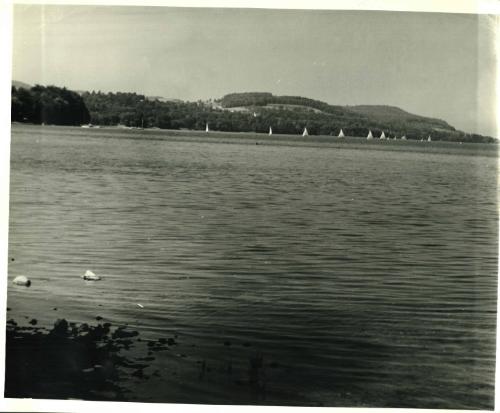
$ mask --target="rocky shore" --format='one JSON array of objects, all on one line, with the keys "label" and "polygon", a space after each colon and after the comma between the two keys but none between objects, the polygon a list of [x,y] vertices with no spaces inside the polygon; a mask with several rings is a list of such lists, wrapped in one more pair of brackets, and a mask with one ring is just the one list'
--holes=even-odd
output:
[{"label": "rocky shore", "polygon": [[32,319],[26,327],[20,326],[11,318],[7,323],[6,340],[6,373],[5,397],[20,398],[69,398],[93,400],[127,400],[127,390],[119,384],[128,375],[142,376],[143,369],[149,366],[147,362],[155,358],[146,357],[142,360],[132,360],[121,354],[123,350],[129,348],[138,337],[139,333],[120,326],[114,327],[109,323],[98,323],[92,327],[86,323],[78,325],[59,318],[51,329],[38,328],[36,319]]},{"label": "rocky shore", "polygon": [[[33,318],[27,322],[19,323],[11,318],[7,321],[6,340],[5,397],[12,398],[74,399],[102,401],[146,401],[183,403],[190,402],[183,390],[169,399],[169,386],[176,392],[182,387],[218,388],[223,383],[223,387],[232,388],[232,397],[257,404],[269,403],[268,381],[272,376],[271,371],[278,372],[282,366],[275,361],[267,360],[262,353],[252,347],[250,343],[242,343],[240,356],[215,360],[198,357],[184,350],[190,348],[195,351],[194,345],[179,344],[177,335],[150,340],[142,338],[139,332],[126,326],[116,326],[104,321],[97,315],[95,324],[69,322],[63,318],[57,319],[51,328],[39,327],[37,320]],[[171,368],[164,370],[157,359],[160,352],[165,352]],[[222,353],[231,354],[234,344],[224,339],[220,344]],[[147,388],[165,388],[166,394],[148,395]],[[207,397],[206,403],[216,402]]]}]

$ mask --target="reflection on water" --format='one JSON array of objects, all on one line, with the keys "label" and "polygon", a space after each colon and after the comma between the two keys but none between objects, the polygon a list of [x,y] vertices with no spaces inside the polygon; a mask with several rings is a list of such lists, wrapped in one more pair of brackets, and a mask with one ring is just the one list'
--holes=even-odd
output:
[{"label": "reflection on water", "polygon": [[[131,400],[204,403],[453,408],[493,408],[497,267],[496,147],[475,145],[394,143],[394,147],[372,144],[286,143],[258,145],[248,139],[212,138],[207,142],[195,138],[147,139],[144,132],[126,133],[51,127],[42,128],[14,126],[12,135],[9,255],[9,278],[27,273],[34,283],[29,289],[8,284],[8,302],[11,317],[36,316],[42,325],[51,325],[58,316],[82,323],[100,316],[114,324],[127,324],[151,341],[173,333],[179,338],[177,349],[157,354],[152,369],[169,372],[168,377],[130,378]],[[88,268],[104,278],[99,282],[84,282],[80,277]],[[144,341],[135,345],[143,351]]]}]

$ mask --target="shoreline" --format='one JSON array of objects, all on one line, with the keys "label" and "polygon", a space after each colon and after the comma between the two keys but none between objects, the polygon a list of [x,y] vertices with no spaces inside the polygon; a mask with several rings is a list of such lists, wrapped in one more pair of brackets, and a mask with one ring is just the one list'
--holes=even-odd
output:
[{"label": "shoreline", "polygon": [[381,140],[376,138],[368,140],[364,137],[346,137],[342,138],[326,135],[310,135],[306,137],[299,135],[273,134],[250,132],[236,132],[214,131],[207,132],[199,130],[143,129],[130,129],[115,127],[85,128],[78,126],[44,125],[16,123],[12,123],[11,136],[24,130],[48,130],[52,133],[75,137],[84,135],[91,138],[106,138],[139,140],[180,141],[202,143],[243,144],[261,146],[278,146],[324,148],[329,149],[364,149],[388,151],[407,151],[431,153],[452,153],[468,155],[498,156],[498,143],[487,143],[440,141],[392,140]]},{"label": "shoreline", "polygon": [[[323,406],[322,402],[309,400],[301,395],[284,393],[277,377],[285,371],[294,368],[279,363],[250,343],[245,343],[238,349],[238,344],[222,336],[217,344],[222,348],[218,358],[208,358],[201,348],[183,341],[190,339],[173,334],[153,339],[144,338],[138,330],[131,329],[128,325],[113,324],[98,316],[94,323],[72,322],[62,318],[57,319],[51,327],[39,327],[36,319],[20,323],[9,317],[6,324],[6,359],[4,397],[13,398],[70,399],[99,401],[182,403],[195,404],[282,405],[284,400],[289,400],[288,406]],[[193,399],[192,392],[195,387],[203,392]],[[219,392],[221,388],[231,390],[231,397]],[[170,390],[166,393],[156,391],[161,386]],[[351,400],[351,405],[356,406],[356,402]]]}]

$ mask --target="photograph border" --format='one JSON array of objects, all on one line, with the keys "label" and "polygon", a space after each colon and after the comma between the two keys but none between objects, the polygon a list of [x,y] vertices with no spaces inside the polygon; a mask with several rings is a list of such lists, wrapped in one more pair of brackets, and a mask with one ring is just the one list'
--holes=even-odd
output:
[{"label": "photograph border", "polygon": [[[10,133],[10,96],[12,68],[12,17],[14,4],[91,5],[140,6],[240,8],[285,9],[358,10],[372,10],[488,14],[496,16],[496,26],[495,39],[496,57],[500,56],[499,26],[500,2],[492,0],[481,1],[425,0],[416,1],[394,0],[337,0],[333,1],[321,0],[214,0],[205,1],[199,0],[106,0],[89,0],[71,1],[54,0],[45,2],[40,0],[20,1],[3,0],[0,4],[0,50],[2,54],[0,61],[0,136],[0,189],[2,196],[0,207],[0,266],[2,275],[0,293],[0,321],[4,327],[0,333],[0,378],[1,394],[0,411],[74,412],[85,412],[96,409],[114,412],[135,412],[139,410],[154,412],[190,412],[194,411],[213,412],[261,412],[284,412],[288,411],[317,412],[319,408],[295,407],[191,405],[155,403],[102,402],[28,399],[7,399],[3,397],[5,357],[5,338],[8,248]],[[435,412],[439,411],[452,412],[457,410],[353,408],[324,407],[321,411],[330,412],[356,412],[367,411],[376,413],[389,410],[407,412]],[[496,93],[497,135],[500,118],[498,111],[500,105],[500,81],[495,84]],[[496,384],[500,376],[497,349],[496,370]],[[497,410],[499,402],[498,389],[495,391],[495,405]],[[497,316],[497,344],[500,339],[498,331],[499,324]],[[499,79],[500,71],[497,63],[497,79]],[[500,307],[497,299],[497,314]]]}]

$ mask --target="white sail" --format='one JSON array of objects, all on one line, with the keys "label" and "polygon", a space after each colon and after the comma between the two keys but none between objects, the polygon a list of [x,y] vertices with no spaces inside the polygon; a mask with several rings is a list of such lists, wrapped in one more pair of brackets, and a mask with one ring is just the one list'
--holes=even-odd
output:
[{"label": "white sail", "polygon": [[209,132],[209,127],[208,123],[206,123],[206,127],[205,132],[209,133],[207,132]]},{"label": "white sail", "polygon": [[302,136],[308,136],[308,133],[307,128],[304,128],[304,130]]},{"label": "white sail", "polygon": [[338,136],[339,138],[343,138],[345,136],[342,129],[341,128],[339,135]]},{"label": "white sail", "polygon": [[380,136],[380,139],[386,139],[386,137],[384,132],[383,130]]},{"label": "white sail", "polygon": [[428,142],[431,142],[432,140],[430,134],[427,139]]},{"label": "white sail", "polygon": [[270,127],[269,130],[269,135],[272,135],[272,127]]},{"label": "white sail", "polygon": [[373,139],[373,136],[371,131],[370,129],[367,137],[367,139]]}]

